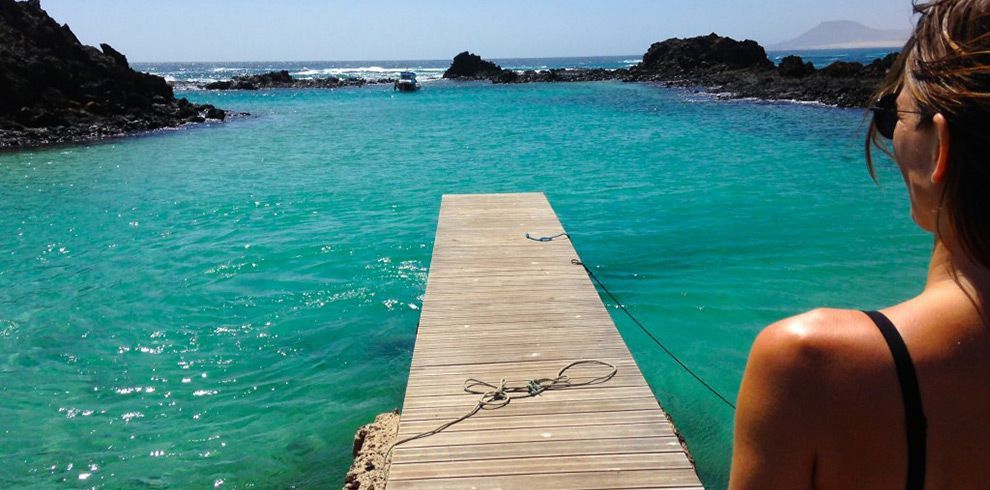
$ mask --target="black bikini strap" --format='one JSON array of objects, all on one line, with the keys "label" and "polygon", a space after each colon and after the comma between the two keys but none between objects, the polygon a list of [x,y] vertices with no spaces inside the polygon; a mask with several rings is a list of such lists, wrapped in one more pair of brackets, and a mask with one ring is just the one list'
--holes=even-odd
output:
[{"label": "black bikini strap", "polygon": [[901,336],[893,324],[886,316],[878,311],[865,312],[879,328],[892,354],[898,376],[906,414],[906,424],[908,448],[908,467],[907,490],[920,490],[924,488],[926,455],[926,434],[927,424],[923,409],[918,381],[914,366],[907,348]]}]

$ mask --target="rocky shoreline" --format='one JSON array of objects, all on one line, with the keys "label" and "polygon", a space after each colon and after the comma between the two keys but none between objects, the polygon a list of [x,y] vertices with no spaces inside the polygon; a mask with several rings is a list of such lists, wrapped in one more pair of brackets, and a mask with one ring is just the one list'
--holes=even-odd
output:
[{"label": "rocky shoreline", "polygon": [[896,59],[895,53],[866,65],[854,62],[837,62],[820,69],[796,56],[786,56],[778,67],[769,59],[764,48],[753,40],[738,41],[714,34],[684,39],[676,38],[653,44],[638,64],[627,69],[558,69],[518,72],[505,69],[472,53],[464,52],[457,55],[442,78],[453,80],[487,80],[493,83],[576,82],[614,80],[629,82],[645,82],[674,87],[696,87],[722,98],[749,98],[816,102],[841,107],[868,107],[874,91]]},{"label": "rocky shoreline", "polygon": [[[627,69],[564,69],[513,71],[467,51],[455,56],[441,78],[453,81],[487,81],[496,84],[614,81],[655,83],[662,86],[697,88],[721,98],[749,98],[815,102],[842,107],[867,107],[871,102],[872,94],[896,59],[895,53],[866,65],[854,62],[836,62],[820,69],[796,56],[785,57],[778,67],[769,59],[764,48],[753,40],[738,41],[714,34],[684,39],[676,38],[653,44],[638,64]],[[200,85],[203,90],[252,90],[278,88],[335,88],[395,83],[394,79],[331,78],[295,79],[286,71],[236,77],[230,80]]]},{"label": "rocky shoreline", "polygon": [[626,81],[653,82],[668,86],[697,87],[726,98],[755,98],[769,100],[789,100],[815,102],[842,107],[868,107],[872,102],[872,96],[896,58],[894,52],[865,66],[861,63],[837,62],[820,69],[796,56],[787,56],[778,67],[769,60],[763,47],[752,40],[738,41],[711,33],[710,35],[686,39],[673,39],[652,45],[639,64],[630,68]]},{"label": "rocky shoreline", "polygon": [[394,84],[397,79],[389,78],[372,79],[356,78],[340,78],[336,77],[299,79],[292,77],[288,71],[283,70],[260,74],[239,76],[227,81],[221,81],[198,85],[199,88],[206,90],[246,90],[250,91],[265,89],[332,89],[346,87],[358,87],[368,85],[375,85]]},{"label": "rocky shoreline", "polygon": [[26,1],[0,0],[0,136],[0,151],[47,145],[85,142],[210,121],[223,121],[228,116],[226,112],[211,105],[194,104],[185,99],[176,99],[172,89],[163,78],[133,71],[125,56],[105,43],[99,49],[81,44],[67,25],[59,25],[41,7],[39,0]]}]

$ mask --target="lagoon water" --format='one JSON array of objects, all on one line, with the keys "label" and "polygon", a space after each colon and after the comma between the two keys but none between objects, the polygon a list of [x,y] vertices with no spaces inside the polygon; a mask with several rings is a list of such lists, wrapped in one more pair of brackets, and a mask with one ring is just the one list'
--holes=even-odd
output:
[{"label": "lagoon water", "polygon": [[[862,158],[863,113],[814,105],[716,100],[688,91],[617,82],[504,86],[436,81],[416,94],[395,94],[388,85],[330,91],[186,92],[188,98],[254,114],[225,124],[183,129],[99,144],[0,154],[0,488],[199,488],[338,487],[349,463],[354,429],[402,402],[442,193],[545,191],[582,257],[635,315],[718,390],[735,398],[749,346],[764,324],[819,305],[874,309],[920,291],[931,241],[911,223],[900,178],[892,164],[881,164],[879,188],[869,180]],[[686,437],[707,487],[724,487],[731,453],[732,412],[675,365],[621,314],[612,315],[655,393]]]}]

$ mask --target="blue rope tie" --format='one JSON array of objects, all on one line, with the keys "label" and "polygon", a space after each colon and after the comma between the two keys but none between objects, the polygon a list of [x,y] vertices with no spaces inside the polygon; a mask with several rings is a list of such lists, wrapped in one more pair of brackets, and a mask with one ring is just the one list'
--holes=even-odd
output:
[{"label": "blue rope tie", "polygon": [[534,237],[527,233],[524,235],[527,239],[539,242],[550,242],[556,239],[561,237],[565,237],[569,238],[569,235],[566,233],[562,233],[555,235],[551,236],[539,237]]}]

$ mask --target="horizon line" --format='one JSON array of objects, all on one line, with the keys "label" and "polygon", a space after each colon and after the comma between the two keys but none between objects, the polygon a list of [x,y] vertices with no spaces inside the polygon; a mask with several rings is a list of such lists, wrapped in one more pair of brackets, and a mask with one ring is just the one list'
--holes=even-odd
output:
[{"label": "horizon line", "polygon": [[[313,59],[275,60],[173,60],[163,61],[128,60],[131,63],[143,64],[166,63],[174,64],[185,63],[323,63],[394,62],[452,61],[453,57],[445,58],[374,59],[360,59],[338,60],[327,59],[321,60]],[[527,56],[507,57],[503,56],[491,57],[482,56],[483,59],[492,61],[507,60],[533,60],[556,59],[603,58],[635,57],[642,58],[643,54],[595,54],[591,55],[543,56]],[[887,49],[897,49],[889,46],[862,46],[864,47],[846,48],[770,49],[764,48],[767,53],[806,52],[832,52],[856,50]],[[477,53],[467,50],[468,52]]]},{"label": "horizon line", "polygon": [[[201,60],[137,61],[127,60],[131,63],[140,63],[144,64],[157,63],[308,63],[326,63],[330,62],[337,63],[380,62],[403,62],[426,61],[434,62],[439,61],[453,61],[453,56],[446,58],[424,58],[390,59],[383,58],[377,59],[347,59],[341,60],[325,59],[321,60],[315,59],[269,60]],[[547,56],[522,56],[508,57],[504,56],[488,57],[478,55],[487,60],[524,60],[557,59],[602,58],[636,57],[641,58],[643,54],[593,54],[589,55]],[[477,55],[475,51],[465,50]]]}]

